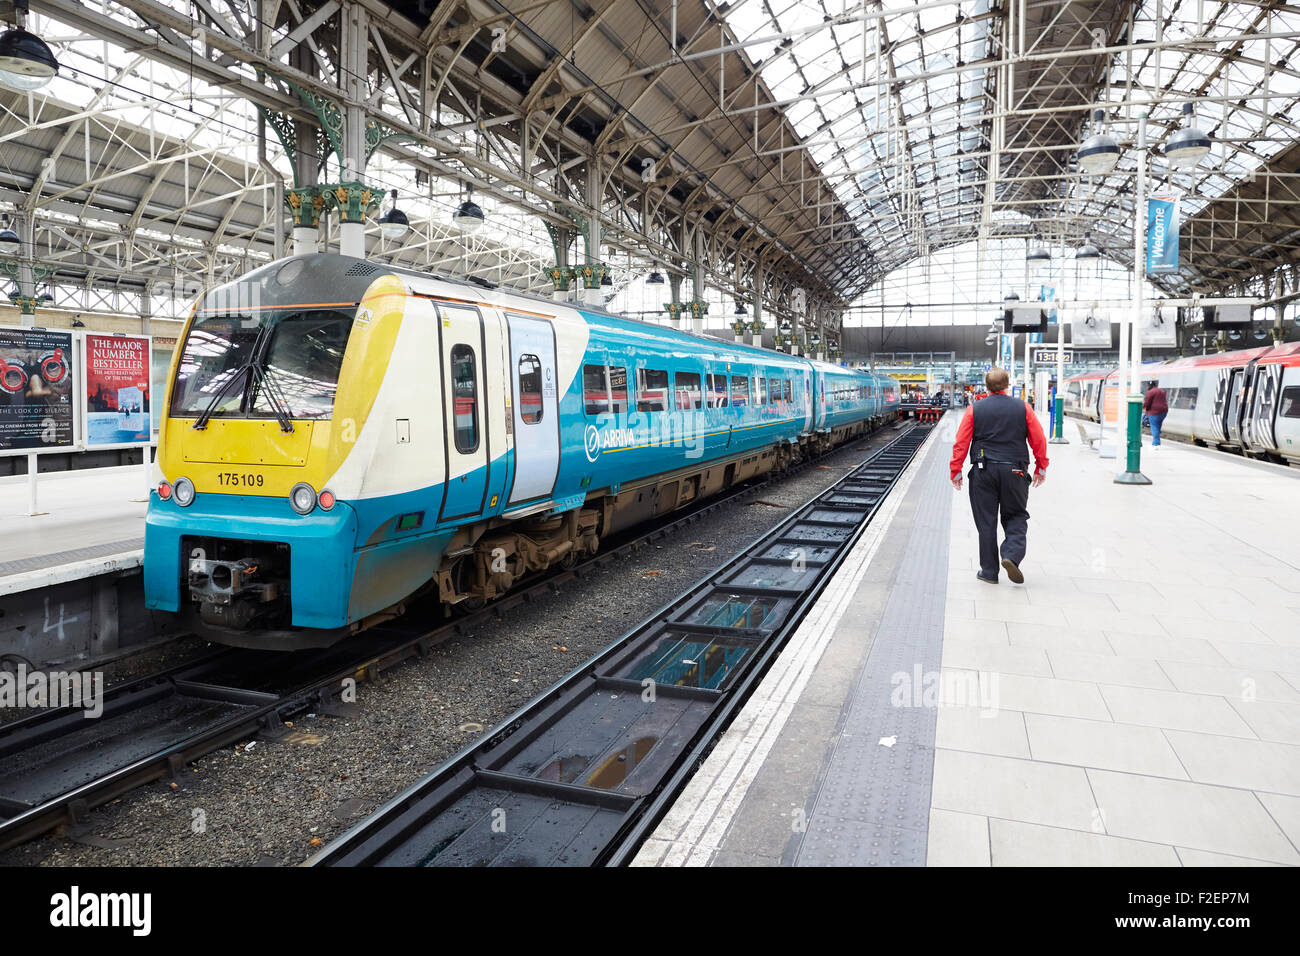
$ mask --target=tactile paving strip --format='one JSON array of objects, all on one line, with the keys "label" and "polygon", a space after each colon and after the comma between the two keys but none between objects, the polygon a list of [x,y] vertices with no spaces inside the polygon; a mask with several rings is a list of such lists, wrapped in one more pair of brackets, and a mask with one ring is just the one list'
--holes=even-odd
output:
[{"label": "tactile paving strip", "polygon": [[0,576],[59,567],[68,564],[143,549],[144,538],[133,538],[120,541],[4,562],[0,562]]},{"label": "tactile paving strip", "polygon": [[913,485],[918,501],[913,524],[871,650],[842,713],[837,739],[816,792],[806,830],[793,856],[795,866],[925,865],[934,755],[938,677],[941,662],[952,500],[942,454],[930,450]]}]

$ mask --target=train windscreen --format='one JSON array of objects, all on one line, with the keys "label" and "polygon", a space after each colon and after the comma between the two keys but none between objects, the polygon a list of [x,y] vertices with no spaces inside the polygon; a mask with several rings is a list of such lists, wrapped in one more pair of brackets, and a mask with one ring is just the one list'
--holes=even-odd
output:
[{"label": "train windscreen", "polygon": [[237,314],[227,312],[195,318],[181,352],[170,407],[172,416],[203,416],[233,418],[270,418],[282,408],[291,419],[323,419],[331,417],[342,362],[354,315],[328,308],[279,313]]}]

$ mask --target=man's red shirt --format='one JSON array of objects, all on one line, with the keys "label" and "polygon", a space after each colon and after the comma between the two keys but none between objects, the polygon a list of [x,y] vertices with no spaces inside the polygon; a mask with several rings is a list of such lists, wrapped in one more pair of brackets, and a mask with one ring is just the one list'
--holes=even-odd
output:
[{"label": "man's red shirt", "polygon": [[[953,479],[957,478],[961,473],[965,464],[973,434],[973,419],[974,409],[973,405],[968,407],[959,425],[950,463],[950,474]],[[1025,407],[1029,446],[1035,461],[1036,474],[1044,474],[1050,462],[1047,456],[1046,438],[1035,413],[1026,402]]]}]

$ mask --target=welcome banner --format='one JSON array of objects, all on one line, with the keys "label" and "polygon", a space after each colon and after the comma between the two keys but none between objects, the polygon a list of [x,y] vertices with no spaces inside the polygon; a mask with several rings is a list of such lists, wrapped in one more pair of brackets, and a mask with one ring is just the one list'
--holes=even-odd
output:
[{"label": "welcome banner", "polygon": [[1179,269],[1179,210],[1177,197],[1153,197],[1147,201],[1148,222],[1147,227],[1147,259],[1146,272],[1150,275],[1176,273]]}]

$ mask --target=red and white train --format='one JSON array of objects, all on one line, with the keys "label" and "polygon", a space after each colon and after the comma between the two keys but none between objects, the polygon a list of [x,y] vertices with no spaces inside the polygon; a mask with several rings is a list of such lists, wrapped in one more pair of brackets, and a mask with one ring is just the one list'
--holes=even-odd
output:
[{"label": "red and white train", "polygon": [[[1142,366],[1141,393],[1157,382],[1166,393],[1169,409],[1161,434],[1233,451],[1260,459],[1300,464],[1300,342],[1281,345],[1187,357]],[[1099,422],[1104,392],[1103,381],[1117,388],[1116,371],[1092,372],[1067,379],[1064,395],[1065,413]]]}]

